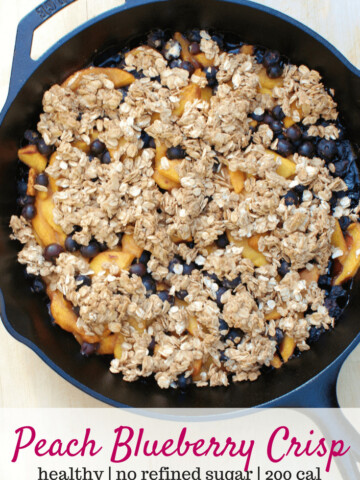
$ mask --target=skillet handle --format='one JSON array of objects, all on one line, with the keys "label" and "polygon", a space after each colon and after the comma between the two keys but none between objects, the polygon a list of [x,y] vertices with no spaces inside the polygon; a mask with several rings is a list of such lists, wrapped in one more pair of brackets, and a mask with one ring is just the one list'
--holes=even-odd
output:
[{"label": "skillet handle", "polygon": [[43,23],[59,11],[76,0],[47,0],[41,4],[28,14],[20,21],[17,29],[14,52],[8,96],[3,111],[4,113],[13,101],[21,88],[29,77],[41,63],[41,58],[34,60],[30,57],[34,31]]}]

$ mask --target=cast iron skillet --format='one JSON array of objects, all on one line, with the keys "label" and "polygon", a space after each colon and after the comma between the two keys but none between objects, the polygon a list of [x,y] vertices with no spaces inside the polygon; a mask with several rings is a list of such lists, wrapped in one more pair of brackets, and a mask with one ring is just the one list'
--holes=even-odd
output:
[{"label": "cast iron skillet", "polygon": [[262,375],[256,382],[235,384],[228,388],[191,388],[185,393],[175,390],[160,390],[153,381],[125,382],[108,372],[108,358],[94,357],[87,359],[80,355],[78,345],[71,335],[50,324],[45,305],[30,292],[28,283],[24,280],[23,269],[15,260],[19,245],[9,240],[9,217],[15,208],[16,190],[15,179],[17,150],[23,131],[35,123],[40,111],[42,94],[51,84],[60,82],[88,62],[96,49],[112,44],[121,45],[129,38],[148,31],[155,27],[185,30],[193,27],[214,28],[220,31],[238,32],[245,41],[276,49],[290,57],[295,64],[304,63],[318,70],[324,75],[327,85],[335,89],[338,103],[352,140],[359,143],[360,121],[360,74],[342,55],[323,39],[303,25],[270,9],[242,0],[225,1],[221,0],[133,0],[86,23],[65,37],[35,62],[30,57],[33,31],[45,20],[72,0],[51,0],[34,10],[21,21],[18,28],[12,73],[8,98],[0,116],[0,259],[1,313],[3,322],[9,333],[32,349],[51,367],[64,378],[87,393],[114,406],[153,407],[223,407],[284,406],[304,407],[337,406],[335,390],[336,377],[343,361],[360,340],[358,316],[360,307],[359,285],[355,282],[352,298],[344,316],[334,331],[326,334],[304,355],[291,361],[279,370]]}]

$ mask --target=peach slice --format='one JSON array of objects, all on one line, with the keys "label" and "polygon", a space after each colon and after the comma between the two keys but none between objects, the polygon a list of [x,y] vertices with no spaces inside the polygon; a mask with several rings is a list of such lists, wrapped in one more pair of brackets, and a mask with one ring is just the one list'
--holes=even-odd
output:
[{"label": "peach slice", "polygon": [[246,178],[246,174],[244,172],[240,171],[236,171],[234,172],[229,170],[229,175],[231,184],[236,194],[237,193],[238,194],[242,192]]},{"label": "peach slice", "polygon": [[257,267],[263,266],[268,264],[268,263],[264,255],[253,248],[249,246],[248,239],[243,239],[239,240],[235,239],[229,231],[226,231],[229,242],[234,244],[239,247],[243,247],[242,255],[243,257],[251,260],[253,264]]},{"label": "peach slice", "polygon": [[18,158],[24,163],[30,167],[35,169],[38,174],[44,171],[47,165],[47,158],[39,152],[36,145],[30,144],[18,150]]},{"label": "peach slice", "polygon": [[52,243],[57,243],[63,246],[67,237],[59,225],[56,224],[53,219],[53,213],[54,205],[51,197],[44,199],[40,198],[37,194],[35,202],[35,205],[37,213],[32,222],[33,228],[42,246],[46,246]]},{"label": "peach slice", "polygon": [[[50,175],[48,176],[49,180],[49,185],[52,192],[60,191],[59,190],[59,188],[56,183],[56,179],[52,177]],[[57,153],[55,151],[51,156],[49,161],[49,165],[53,165],[54,162],[56,158]]]},{"label": "peach slice", "polygon": [[37,170],[36,172],[35,168],[31,167],[29,171],[28,177],[28,181],[26,194],[30,196],[35,196],[37,191],[36,191],[34,187],[35,183],[36,175],[37,177]]},{"label": "peach slice", "polygon": [[189,62],[193,65],[195,69],[199,67],[199,63],[195,58],[189,51],[189,47],[190,43],[187,39],[186,40],[180,32],[176,32],[174,35],[174,39],[180,43],[181,47],[181,57],[183,61],[185,61]]},{"label": "peach slice", "polygon": [[271,90],[276,87],[279,87],[283,85],[283,78],[281,77],[273,79],[268,76],[265,68],[262,68],[259,73],[258,75],[261,88],[265,88]]},{"label": "peach slice", "polygon": [[287,362],[293,353],[295,349],[295,342],[292,338],[285,334],[284,338],[280,345],[279,350],[282,358],[284,362]]},{"label": "peach slice", "polygon": [[158,186],[164,190],[168,190],[170,191],[174,188],[178,188],[180,185],[180,183],[176,182],[173,181],[163,175],[163,174],[159,172],[161,171],[155,170],[153,177],[154,181],[156,182]]},{"label": "peach slice", "polygon": [[[100,340],[99,346],[97,352],[98,354],[102,355],[106,355],[113,354],[114,352],[115,346],[117,342],[121,342],[122,344],[123,339],[122,335],[118,334],[120,333],[114,333],[116,334],[112,334],[102,337]],[[121,339],[122,336],[122,341]]]},{"label": "peach slice", "polygon": [[171,238],[172,242],[177,244],[178,243],[187,242],[191,242],[193,239],[191,235],[188,237],[184,239],[176,234],[172,235],[171,234]]},{"label": "peach slice", "polygon": [[109,250],[96,255],[90,263],[90,268],[95,274],[99,274],[99,272],[104,271],[103,265],[106,263],[116,264],[121,270],[128,269],[130,266],[134,258],[134,255],[130,253],[113,250],[113,251]]},{"label": "peach slice", "polygon": [[266,95],[272,96],[272,90],[268,88],[262,87],[259,88],[259,93],[264,94],[268,94]]},{"label": "peach slice", "polygon": [[347,234],[352,238],[352,243],[350,249],[347,254],[345,258],[342,262],[343,266],[343,269],[339,276],[336,278],[334,284],[339,285],[346,280],[353,277],[356,273],[360,266],[360,223],[354,223],[349,226],[347,230]]},{"label": "peach slice", "polygon": [[194,336],[198,337],[201,332],[201,329],[199,324],[195,316],[190,316],[188,320],[187,329],[189,333],[193,336]]},{"label": "peach slice", "polygon": [[193,364],[192,377],[194,381],[196,381],[200,380],[200,374],[202,366],[202,359],[197,359],[199,360],[194,360]]},{"label": "peach slice", "polygon": [[275,354],[271,362],[271,366],[277,369],[281,368],[281,367],[283,364],[278,354],[275,353]]},{"label": "peach slice", "polygon": [[135,258],[139,258],[143,252],[143,248],[139,246],[135,243],[133,235],[128,234],[124,234],[122,238],[122,248],[123,252],[133,255],[133,259]]},{"label": "peach slice", "polygon": [[331,244],[342,251],[343,253],[342,257],[338,257],[338,259],[341,263],[345,260],[347,251],[348,250],[346,242],[341,228],[339,222],[337,218],[335,218],[335,225],[334,232],[331,239]]},{"label": "peach slice", "polygon": [[265,315],[265,320],[276,320],[281,318],[281,314],[278,312],[276,308],[270,312],[266,314]]},{"label": "peach slice", "polygon": [[201,53],[194,55],[195,60],[203,67],[206,68],[214,65],[214,59],[208,59],[205,54],[201,52]]},{"label": "peach slice", "polygon": [[173,114],[179,116],[179,117],[183,115],[186,103],[189,102],[193,102],[198,99],[201,99],[201,90],[199,86],[195,84],[189,84],[189,85],[183,88],[180,94],[180,98],[179,105],[173,110]]},{"label": "peach slice", "polygon": [[302,269],[299,273],[301,279],[306,281],[306,282],[309,287],[312,282],[313,282],[317,283],[319,279],[320,273],[318,267],[314,266],[312,270]]},{"label": "peach slice", "polygon": [[287,115],[283,120],[284,128],[286,128],[286,129],[290,127],[296,123],[291,117],[287,117]]},{"label": "peach slice", "polygon": [[85,142],[81,140],[75,140],[72,144],[71,143],[72,147],[76,148],[88,154],[89,152],[90,154],[90,145],[89,145]]},{"label": "peach slice", "polygon": [[204,100],[208,102],[210,102],[211,97],[213,96],[213,92],[211,88],[212,87],[205,87],[201,89],[201,99]]},{"label": "peach slice", "polygon": [[56,323],[63,329],[67,331],[80,336],[82,340],[91,343],[96,343],[101,339],[96,335],[87,335],[82,329],[78,327],[77,322],[77,316],[73,310],[71,303],[66,300],[61,292],[57,290],[53,291],[47,288],[47,293],[50,299],[50,307],[51,313]]},{"label": "peach slice", "polygon": [[270,154],[274,157],[274,161],[280,159],[281,163],[281,164],[277,169],[276,171],[279,175],[285,177],[283,178],[288,178],[295,175],[296,171],[296,164],[291,160],[287,158],[283,157],[272,150],[266,149],[266,154]]},{"label": "peach slice", "polygon": [[134,82],[135,78],[132,74],[118,68],[112,68],[91,67],[84,69],[80,70],[71,75],[62,83],[61,87],[68,87],[75,91],[79,86],[81,80],[84,75],[94,74],[98,75],[103,74],[107,76],[114,84],[115,88],[119,88],[130,84]]},{"label": "peach slice", "polygon": [[245,44],[246,45],[242,45],[240,49],[240,53],[244,54],[253,55],[254,53],[254,47],[253,45]]}]

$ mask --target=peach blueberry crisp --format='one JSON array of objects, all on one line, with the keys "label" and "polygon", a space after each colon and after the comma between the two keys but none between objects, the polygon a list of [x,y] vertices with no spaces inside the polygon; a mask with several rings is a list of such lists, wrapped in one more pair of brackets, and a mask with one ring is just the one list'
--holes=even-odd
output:
[{"label": "peach blueberry crisp", "polygon": [[281,367],[290,357],[306,350],[326,330],[331,329],[347,303],[351,281],[360,264],[359,184],[355,148],[346,138],[332,90],[325,89],[320,74],[304,65],[293,65],[279,53],[232,40],[223,35],[195,30],[185,33],[150,32],[146,43],[95,62],[45,92],[37,131],[25,131],[25,143],[17,154],[27,171],[19,183],[19,214],[11,219],[12,236],[24,245],[18,257],[33,280],[33,291],[46,293],[55,323],[75,336],[84,355],[112,355],[110,370],[129,381],[153,375],[160,387],[217,386],[257,378],[264,369]]}]

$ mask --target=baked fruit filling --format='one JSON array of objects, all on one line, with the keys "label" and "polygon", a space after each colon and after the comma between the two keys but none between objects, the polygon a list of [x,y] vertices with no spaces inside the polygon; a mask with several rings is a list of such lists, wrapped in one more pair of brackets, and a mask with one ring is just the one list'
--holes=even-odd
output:
[{"label": "baked fruit filling", "polygon": [[35,292],[46,294],[54,322],[74,335],[84,355],[112,355],[110,372],[122,374],[126,382],[153,375],[160,387],[217,386],[245,380],[255,380],[263,370],[280,367],[294,355],[306,350],[326,330],[331,329],[347,304],[351,281],[360,266],[359,184],[355,147],[350,143],[339,120],[333,91],[325,89],[319,73],[304,66],[293,65],[277,52],[248,45],[222,35],[195,30],[186,33],[155,31],[148,34],[147,43],[109,56],[96,56],[93,63],[46,91],[37,131],[27,130],[17,156],[26,168],[19,183],[19,215],[11,217],[12,237],[24,244],[18,262],[25,264]]}]

